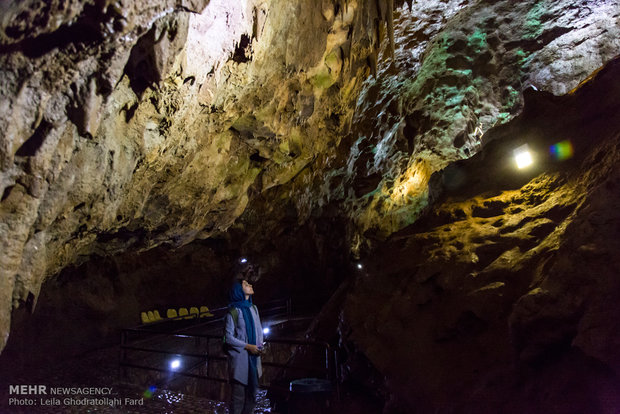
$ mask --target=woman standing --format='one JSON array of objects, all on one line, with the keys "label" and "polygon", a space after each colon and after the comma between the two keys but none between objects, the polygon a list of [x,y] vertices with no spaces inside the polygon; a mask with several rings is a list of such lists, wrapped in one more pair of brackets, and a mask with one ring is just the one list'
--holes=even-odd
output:
[{"label": "woman standing", "polygon": [[230,292],[229,312],[225,315],[225,340],[227,347],[231,391],[230,414],[248,414],[252,413],[256,404],[256,397],[258,385],[258,379],[262,374],[260,356],[263,340],[263,332],[257,308],[252,302],[253,288],[251,283],[245,279],[240,279],[233,286]]}]

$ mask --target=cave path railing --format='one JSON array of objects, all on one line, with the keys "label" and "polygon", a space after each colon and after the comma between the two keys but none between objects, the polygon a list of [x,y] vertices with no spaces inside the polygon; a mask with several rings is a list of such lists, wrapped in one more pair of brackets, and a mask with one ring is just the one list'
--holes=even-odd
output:
[{"label": "cave path railing", "polygon": [[[215,315],[206,321],[202,318],[187,319],[182,317],[160,321],[122,330],[119,361],[119,377],[122,382],[128,382],[128,370],[136,370],[144,374],[136,381],[142,384],[146,381],[158,388],[165,388],[174,382],[179,383],[185,378],[191,378],[217,384],[228,384],[227,358],[222,350],[223,319],[229,309],[225,307],[209,311]],[[262,364],[269,372],[261,378],[261,386],[267,388],[273,387],[272,381],[284,376],[288,378],[321,377],[329,380],[337,385],[337,357],[327,342],[295,339],[291,338],[267,338]],[[265,320],[281,318],[279,323],[291,318],[291,299],[271,302],[261,305],[261,319]],[[318,366],[291,361],[291,355],[300,350],[320,355],[323,362]],[[148,372],[155,372],[157,376],[154,382],[148,376]],[[171,365],[174,360],[179,360],[178,366]]]}]

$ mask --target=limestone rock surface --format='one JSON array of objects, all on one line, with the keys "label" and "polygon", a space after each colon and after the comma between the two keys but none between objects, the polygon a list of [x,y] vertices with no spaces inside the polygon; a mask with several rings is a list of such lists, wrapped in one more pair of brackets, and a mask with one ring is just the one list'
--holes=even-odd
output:
[{"label": "limestone rock surface", "polygon": [[[334,286],[341,280],[344,258],[372,258],[367,278],[360,278],[345,306],[342,337],[365,358],[358,371],[385,374],[395,407],[435,406],[449,396],[500,394],[514,378],[503,370],[513,355],[527,370],[557,348],[570,366],[611,388],[615,383],[594,372],[592,359],[614,371],[617,367],[615,325],[600,323],[614,293],[615,245],[615,170],[617,106],[614,102],[587,95],[588,85],[607,85],[610,72],[559,101],[545,94],[565,95],[620,51],[619,1],[376,1],[308,0],[79,2],[30,0],[0,4],[0,349],[6,344],[13,309],[35,311],[43,282],[67,268],[121,254],[157,260],[152,249],[178,251],[189,244],[220,237],[239,243],[239,252],[254,252],[272,267],[301,278],[324,277],[317,286]],[[516,178],[500,166],[502,146],[526,137],[523,131],[542,134],[539,145],[564,134],[576,147],[571,167],[546,165],[537,176]],[[115,286],[126,286],[125,299],[139,291],[130,277],[121,284],[95,271],[87,286],[106,291],[80,300],[95,316],[111,332],[126,321],[110,301]],[[585,270],[600,268],[604,280],[584,278]],[[460,385],[449,382],[451,373],[471,379]],[[542,370],[541,382],[555,373],[553,363]],[[400,334],[419,333],[415,341],[398,341]],[[399,352],[385,352],[385,342],[393,341]],[[523,389],[508,396],[537,394],[535,389]],[[573,401],[580,404],[593,394],[581,393]],[[402,352],[416,357],[404,361],[394,357]],[[529,107],[524,92],[535,87]],[[273,252],[287,244],[286,258]],[[468,409],[455,403],[446,412]],[[575,387],[565,384],[554,395]],[[572,286],[587,286],[578,295]]]},{"label": "limestone rock surface", "polygon": [[[620,310],[617,302],[619,261],[618,164],[620,131],[618,78],[620,61],[616,59],[576,90],[562,97],[535,91],[526,94],[524,112],[504,126],[489,130],[489,142],[475,157],[450,164],[431,179],[433,210],[424,219],[392,235],[385,245],[363,259],[365,267],[348,293],[341,322],[342,339],[367,358],[394,393],[386,412],[515,412],[577,412],[614,413],[620,406],[616,391],[620,383],[617,322]],[[528,170],[518,170],[512,159],[514,149],[526,140],[538,162]],[[561,161],[548,152],[558,142],[571,142],[572,157]]]},{"label": "limestone rock surface", "polygon": [[605,62],[617,55],[620,48],[617,23],[620,4],[616,2],[577,3],[573,2],[503,2],[417,1],[411,9],[406,6],[395,11],[395,60],[379,59],[377,76],[366,79],[360,93],[347,146],[341,152],[348,152],[346,168],[342,167],[336,176],[342,181],[342,198],[351,218],[356,224],[356,235],[351,248],[356,251],[374,239],[380,239],[417,220],[428,203],[428,181],[433,173],[451,162],[469,157],[478,151],[486,131],[513,118],[522,108],[522,92],[530,87],[561,95],[571,90]]},{"label": "limestone rock surface", "polygon": [[[325,128],[322,122],[340,96],[324,92],[342,76],[344,57],[352,64],[346,73],[368,73],[364,55],[379,47],[375,29],[387,19],[374,5],[335,2],[285,1],[235,3],[187,1],[135,2],[126,7],[118,1],[92,4],[33,2],[4,5],[1,59],[2,131],[0,152],[2,212],[0,227],[2,287],[0,321],[3,345],[8,334],[11,309],[38,297],[42,280],[71,264],[80,264],[93,254],[112,255],[128,249],[145,250],[164,244],[174,248],[227,229],[246,208],[250,196],[289,180],[329,145],[327,140],[315,139]],[[356,50],[360,58],[340,51],[343,43]],[[308,42],[293,43],[291,39],[313,38]]]}]

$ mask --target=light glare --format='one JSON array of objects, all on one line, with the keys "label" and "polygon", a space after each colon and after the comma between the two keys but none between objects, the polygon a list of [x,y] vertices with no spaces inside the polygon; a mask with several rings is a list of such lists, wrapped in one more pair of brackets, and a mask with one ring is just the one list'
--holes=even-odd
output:
[{"label": "light glare", "polygon": [[265,335],[269,334],[270,330],[268,327],[265,327],[263,330],[263,334]]},{"label": "light glare", "polygon": [[521,169],[525,168],[529,166],[533,163],[533,158],[531,153],[527,145],[524,145],[514,150],[514,154],[516,163],[518,168]]},{"label": "light glare", "polygon": [[570,140],[565,140],[555,144],[550,147],[550,152],[553,157],[557,160],[561,161],[569,159],[573,156],[574,152],[572,144]]},{"label": "light glare", "polygon": [[175,370],[179,368],[181,364],[179,359],[174,359],[176,360],[172,360],[170,364],[170,368],[173,370]]}]

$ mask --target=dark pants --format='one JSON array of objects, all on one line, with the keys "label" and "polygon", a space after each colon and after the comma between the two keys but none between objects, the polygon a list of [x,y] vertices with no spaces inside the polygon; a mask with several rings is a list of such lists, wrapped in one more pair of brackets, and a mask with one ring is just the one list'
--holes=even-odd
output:
[{"label": "dark pants", "polygon": [[230,414],[252,414],[256,405],[256,400],[257,388],[255,387],[244,385],[236,381],[231,381],[231,399]]}]

